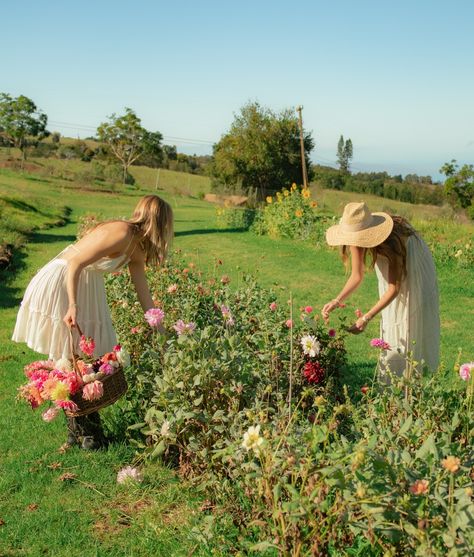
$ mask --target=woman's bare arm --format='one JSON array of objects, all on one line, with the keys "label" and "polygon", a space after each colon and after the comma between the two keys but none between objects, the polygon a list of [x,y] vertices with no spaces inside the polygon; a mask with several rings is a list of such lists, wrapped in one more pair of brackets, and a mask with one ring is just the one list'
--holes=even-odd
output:
[{"label": "woman's bare arm", "polygon": [[364,275],[364,249],[356,246],[350,246],[351,260],[351,273],[338,296],[326,304],[325,305],[322,310],[322,314],[325,320],[328,320],[330,312],[339,307],[343,300],[350,296],[360,285],[362,283]]},{"label": "woman's bare arm", "polygon": [[[144,260],[134,259],[128,265],[132,281],[136,290],[138,299],[145,313],[149,309],[154,307],[154,303],[150,291],[146,277],[144,267]],[[157,329],[162,334],[166,334],[166,330],[162,325],[158,325]]]},{"label": "woman's bare arm", "polygon": [[63,320],[69,326],[75,326],[77,314],[77,291],[80,274],[85,267],[97,261],[103,257],[114,256],[123,253],[130,241],[130,228],[126,222],[114,222],[101,225],[79,241],[76,245],[79,251],[71,250],[63,257],[68,261],[67,266],[66,283],[69,305],[68,310]]}]

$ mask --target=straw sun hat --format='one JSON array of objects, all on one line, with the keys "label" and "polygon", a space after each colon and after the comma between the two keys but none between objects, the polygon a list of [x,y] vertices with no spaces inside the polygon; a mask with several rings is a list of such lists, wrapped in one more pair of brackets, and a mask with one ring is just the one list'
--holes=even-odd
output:
[{"label": "straw sun hat", "polygon": [[332,246],[346,245],[350,245],[368,248],[374,247],[382,243],[391,233],[393,226],[393,220],[387,213],[381,212],[371,213],[367,206],[364,202],[357,203],[353,202],[347,204],[344,210],[343,215],[338,225],[331,226],[326,232],[326,239],[328,244]]}]

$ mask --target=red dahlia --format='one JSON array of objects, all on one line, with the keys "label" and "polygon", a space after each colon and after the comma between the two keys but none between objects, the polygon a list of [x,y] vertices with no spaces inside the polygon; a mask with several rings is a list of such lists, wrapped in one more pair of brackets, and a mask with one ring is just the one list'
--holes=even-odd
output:
[{"label": "red dahlia", "polygon": [[321,382],[324,378],[325,374],[325,370],[324,369],[319,362],[315,361],[307,361],[304,366],[303,374],[309,383],[317,384]]}]

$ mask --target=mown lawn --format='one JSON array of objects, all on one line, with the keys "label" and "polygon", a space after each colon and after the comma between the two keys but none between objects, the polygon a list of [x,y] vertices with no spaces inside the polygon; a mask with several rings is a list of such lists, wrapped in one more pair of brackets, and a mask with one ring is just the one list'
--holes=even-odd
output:
[{"label": "mown lawn", "polygon": [[[64,439],[64,423],[45,424],[22,403],[15,403],[16,388],[23,382],[22,367],[37,356],[30,350],[9,340],[23,290],[35,271],[75,238],[78,217],[87,212],[105,217],[129,215],[140,196],[147,191],[128,188],[121,193],[84,192],[54,178],[40,180],[3,169],[0,173],[0,197],[15,196],[36,207],[72,207],[69,222],[63,227],[35,231],[24,249],[17,252],[12,266],[1,275],[0,306],[0,375],[2,388],[0,392],[0,462],[0,555],[114,556],[183,555],[219,555],[219,540],[214,539],[209,547],[195,533],[205,531],[207,516],[199,510],[204,498],[195,490],[177,480],[173,472],[159,466],[149,471],[141,487],[126,488],[116,485],[117,470],[133,461],[133,448],[114,443],[105,451],[86,453],[76,449],[61,455],[56,450]],[[249,272],[256,274],[260,283],[274,289],[280,303],[285,305],[291,294],[296,306],[312,304],[317,310],[338,292],[344,280],[344,272],[336,252],[288,240],[275,240],[236,230],[222,231],[216,227],[215,207],[171,188],[160,194],[171,203],[175,211],[176,225],[175,247],[191,262],[211,276],[229,275],[234,285],[238,284],[243,274]],[[453,366],[459,346],[465,349],[466,358],[473,359],[471,325],[474,315],[474,290],[471,279],[472,271],[449,264],[438,266],[441,301],[442,336],[442,360],[447,367]],[[361,385],[372,373],[375,355],[367,349],[368,339],[377,334],[377,323],[371,323],[367,334],[349,338],[347,343],[353,385]],[[365,283],[345,311],[351,317],[356,306],[366,310],[377,298],[374,274],[369,274]],[[30,210],[32,221],[36,221],[36,212]],[[224,527],[221,536],[232,535]],[[183,188],[188,176],[182,175]]]}]

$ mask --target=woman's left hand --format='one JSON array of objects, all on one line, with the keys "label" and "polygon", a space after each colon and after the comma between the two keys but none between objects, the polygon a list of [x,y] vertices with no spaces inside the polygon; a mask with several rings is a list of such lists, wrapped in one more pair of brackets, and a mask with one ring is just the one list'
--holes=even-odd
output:
[{"label": "woman's left hand", "polygon": [[367,321],[362,318],[359,318],[354,324],[347,329],[347,331],[353,334],[358,334],[362,333],[365,329],[367,325]]}]

